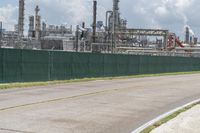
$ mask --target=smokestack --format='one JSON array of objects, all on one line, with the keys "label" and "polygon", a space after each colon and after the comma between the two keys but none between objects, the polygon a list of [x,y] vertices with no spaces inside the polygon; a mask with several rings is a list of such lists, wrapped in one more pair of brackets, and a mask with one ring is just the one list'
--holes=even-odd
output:
[{"label": "smokestack", "polygon": [[76,28],[76,33],[75,44],[75,48],[76,52],[78,52],[79,46],[79,25],[77,25]]},{"label": "smokestack", "polygon": [[194,37],[190,36],[190,44],[194,43],[193,42],[193,38]]},{"label": "smokestack", "polygon": [[29,19],[29,30],[28,37],[33,37],[34,35],[33,36],[34,30],[34,16],[30,16]]},{"label": "smokestack", "polygon": [[196,37],[194,37],[194,44],[196,45],[198,42],[198,38]]},{"label": "smokestack", "polygon": [[18,33],[19,37],[23,37],[24,27],[24,9],[25,11],[24,7],[25,3],[24,0],[19,0],[19,12],[18,25]]},{"label": "smokestack", "polygon": [[46,28],[47,26],[45,22],[43,22],[42,25],[42,35],[43,37],[46,36]]},{"label": "smokestack", "polygon": [[[85,31],[82,31],[81,38],[84,38],[85,36]],[[82,22],[82,28],[85,29],[85,22]]]},{"label": "smokestack", "polygon": [[190,31],[189,27],[186,27],[186,29],[185,33],[186,31],[185,36],[185,43],[189,44],[190,42],[190,33],[189,29]]},{"label": "smokestack", "polygon": [[82,22],[82,28],[85,28],[85,22]]},{"label": "smokestack", "polygon": [[114,25],[113,27],[116,31],[116,29],[119,25],[119,0],[113,0],[113,25]]},{"label": "smokestack", "polygon": [[36,40],[39,40],[40,38],[41,24],[41,16],[39,16],[39,12],[40,10],[38,4],[35,9],[35,34]]},{"label": "smokestack", "polygon": [[2,32],[2,21],[0,21],[0,32]]},{"label": "smokestack", "polygon": [[97,10],[97,1],[95,0],[93,2],[93,43],[97,42],[96,41],[96,24]]},{"label": "smokestack", "polygon": [[71,24],[70,29],[70,33],[74,32],[73,31],[73,26]]},{"label": "smokestack", "polygon": [[0,42],[1,44],[2,35],[2,31],[3,25],[2,27],[2,22],[0,20]]}]

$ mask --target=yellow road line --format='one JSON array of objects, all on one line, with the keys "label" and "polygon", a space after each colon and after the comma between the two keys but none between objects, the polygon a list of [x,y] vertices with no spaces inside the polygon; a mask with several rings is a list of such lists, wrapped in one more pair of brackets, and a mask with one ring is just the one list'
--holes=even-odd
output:
[{"label": "yellow road line", "polygon": [[131,89],[129,88],[123,88],[119,89],[115,89],[109,90],[99,91],[91,93],[88,93],[80,95],[73,96],[61,98],[54,99],[43,101],[32,103],[25,104],[21,105],[14,106],[5,108],[1,108],[0,111],[5,111],[13,109],[17,109],[18,108],[31,106],[43,104],[48,103],[57,102],[59,101],[73,99],[78,98],[86,96],[101,94],[106,93],[117,91],[124,89]]},{"label": "yellow road line", "polygon": [[6,131],[19,133],[33,133],[35,132],[30,132],[17,130],[9,129],[4,128],[0,128],[0,133],[2,131]]}]

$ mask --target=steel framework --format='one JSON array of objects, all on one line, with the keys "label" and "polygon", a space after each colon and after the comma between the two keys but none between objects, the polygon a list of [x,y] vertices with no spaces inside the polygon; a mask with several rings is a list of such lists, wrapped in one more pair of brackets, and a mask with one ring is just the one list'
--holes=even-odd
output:
[{"label": "steel framework", "polygon": [[121,35],[134,36],[153,36],[157,37],[155,36],[160,36],[164,38],[164,42],[162,46],[162,49],[166,49],[167,45],[168,38],[169,32],[168,30],[156,29],[125,29],[121,31],[116,32],[118,33],[116,34]]},{"label": "steel framework", "polygon": [[169,31],[168,30],[154,29],[125,29],[127,30],[119,31],[118,34],[127,34],[134,35],[149,36],[168,36]]}]

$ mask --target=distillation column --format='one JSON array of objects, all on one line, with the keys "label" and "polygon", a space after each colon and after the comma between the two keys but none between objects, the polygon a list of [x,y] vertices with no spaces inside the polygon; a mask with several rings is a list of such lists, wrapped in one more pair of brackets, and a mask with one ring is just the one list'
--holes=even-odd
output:
[{"label": "distillation column", "polygon": [[112,52],[116,47],[116,38],[117,40],[116,35],[117,30],[118,32],[119,24],[119,18],[120,20],[119,15],[119,0],[113,0],[113,19],[112,34]]}]

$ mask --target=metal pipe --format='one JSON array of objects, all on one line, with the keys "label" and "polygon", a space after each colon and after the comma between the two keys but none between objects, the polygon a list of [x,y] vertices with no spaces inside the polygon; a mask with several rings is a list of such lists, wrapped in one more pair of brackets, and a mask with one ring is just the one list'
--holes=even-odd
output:
[{"label": "metal pipe", "polygon": [[108,23],[109,25],[108,20],[108,15],[110,14],[111,16],[112,12],[113,11],[107,11],[106,14],[106,22],[105,20],[106,24],[106,30],[107,32],[109,28],[108,27]]}]

